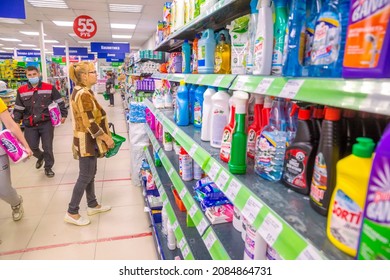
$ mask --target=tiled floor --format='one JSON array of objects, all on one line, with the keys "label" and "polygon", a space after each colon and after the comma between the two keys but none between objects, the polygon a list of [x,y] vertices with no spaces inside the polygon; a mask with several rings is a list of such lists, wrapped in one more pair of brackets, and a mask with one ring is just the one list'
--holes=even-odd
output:
[{"label": "tiled floor", "polygon": [[[35,159],[31,159],[26,162],[11,166],[12,179],[13,185],[24,200],[25,215],[21,221],[15,223],[11,217],[11,207],[3,201],[0,201],[0,259],[16,260],[21,259],[43,260],[84,259],[90,260],[97,259],[101,260],[130,259],[157,259],[156,249],[151,235],[150,222],[148,216],[144,211],[144,206],[141,189],[132,185],[129,172],[130,152],[128,142],[124,143],[116,156],[108,159],[99,159],[96,180],[96,194],[99,202],[113,206],[111,211],[90,217],[91,224],[84,227],[79,227],[65,223],[63,218],[70,200],[74,184],[78,176],[78,161],[74,160],[71,153],[72,125],[69,118],[65,124],[55,129],[54,148],[56,162],[53,169],[57,176],[50,179],[45,176],[43,169],[35,170]],[[126,124],[119,95],[116,96],[116,107],[108,107],[108,102],[103,100],[101,94],[97,97],[108,113],[109,121],[115,124],[116,134],[127,135]],[[85,195],[80,206],[82,215],[86,215]]]}]

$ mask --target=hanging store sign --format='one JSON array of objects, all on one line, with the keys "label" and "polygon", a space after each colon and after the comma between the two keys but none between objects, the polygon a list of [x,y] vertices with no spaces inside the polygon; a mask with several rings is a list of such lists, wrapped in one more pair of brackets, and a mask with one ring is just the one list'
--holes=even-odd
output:
[{"label": "hanging store sign", "polygon": [[[69,55],[76,56],[84,56],[88,55],[88,50],[87,48],[79,47],[69,47]],[[58,56],[64,56],[66,55],[65,51],[65,47],[53,47],[53,55]]]},{"label": "hanging store sign", "polygon": [[88,39],[93,38],[97,31],[97,24],[95,20],[89,16],[87,15],[82,15],[77,17],[74,21],[73,25],[73,29],[76,35],[81,38],[84,39]]},{"label": "hanging store sign", "polygon": [[12,59],[14,55],[13,53],[0,53],[0,59]]},{"label": "hanging store sign", "polygon": [[41,55],[39,50],[17,50],[17,56],[30,57],[40,57]]},{"label": "hanging store sign", "polygon": [[128,43],[114,43],[96,42],[91,42],[91,52],[104,53],[129,53],[130,51],[130,44]]},{"label": "hanging store sign", "polygon": [[[80,62],[79,61],[79,57],[77,56],[69,56],[69,62],[74,63]],[[64,55],[62,58],[62,62],[65,63],[66,63],[66,58]]]},{"label": "hanging store sign", "polygon": [[124,59],[110,58],[106,58],[106,62],[124,62]]},{"label": "hanging store sign", "polygon": [[80,56],[81,60],[84,60],[82,61],[87,60],[91,60],[89,61],[95,60],[95,55],[93,54],[89,54],[85,56]]},{"label": "hanging store sign", "polygon": [[109,58],[114,59],[114,58],[119,59],[125,59],[125,53],[98,53],[98,58],[107,59]]},{"label": "hanging store sign", "polygon": [[24,0],[14,0],[10,1],[0,1],[0,18],[9,18],[22,19],[26,19],[25,7]]}]

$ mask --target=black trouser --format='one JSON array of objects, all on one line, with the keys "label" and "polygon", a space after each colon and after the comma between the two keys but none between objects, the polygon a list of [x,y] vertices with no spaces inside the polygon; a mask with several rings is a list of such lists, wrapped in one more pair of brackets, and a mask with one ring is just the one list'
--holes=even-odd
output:
[{"label": "black trouser", "polygon": [[[47,122],[41,123],[37,126],[33,127],[25,127],[24,135],[33,153],[34,157],[40,159],[44,158],[45,163],[44,168],[49,169],[53,167],[54,163],[53,145],[54,129],[50,121],[45,121]],[[42,145],[43,151],[39,149],[40,139],[42,140]]]},{"label": "black trouser", "polygon": [[113,105],[114,107],[114,94],[109,94],[109,97],[110,105]]}]

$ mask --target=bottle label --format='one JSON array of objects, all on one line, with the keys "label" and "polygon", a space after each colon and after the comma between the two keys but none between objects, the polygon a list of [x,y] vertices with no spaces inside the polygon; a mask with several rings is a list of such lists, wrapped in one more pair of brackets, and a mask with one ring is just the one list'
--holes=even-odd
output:
[{"label": "bottle label", "polygon": [[313,201],[314,202],[320,206],[323,206],[323,201],[325,192],[327,189],[327,168],[324,156],[321,152],[316,156],[315,161],[314,170],[311,185],[310,196]]},{"label": "bottle label", "polygon": [[264,41],[264,37],[259,37],[255,40],[254,57],[254,64],[256,69],[260,69],[262,65],[263,55]]},{"label": "bottle label", "polygon": [[283,55],[282,51],[278,50],[274,50],[272,64],[272,75],[281,75],[282,73],[282,69]]},{"label": "bottle label", "polygon": [[220,155],[223,158],[227,161],[229,161],[230,157],[231,148],[232,134],[230,128],[226,128],[228,129],[224,129],[222,139]]},{"label": "bottle label", "polygon": [[183,51],[182,53],[182,73],[186,72],[186,57]]},{"label": "bottle label", "polygon": [[308,157],[307,152],[297,149],[286,150],[285,171],[283,175],[283,179],[287,182],[293,185],[298,188],[303,189],[307,188],[306,174]]},{"label": "bottle label", "polygon": [[311,51],[311,65],[328,65],[333,63],[337,61],[339,52],[340,45],[341,31],[341,25],[339,21],[338,16],[332,14],[331,17],[323,17],[319,18],[316,24],[312,50]]},{"label": "bottle label", "polygon": [[196,73],[198,72],[198,53],[197,55],[198,51],[197,50],[193,50],[193,59],[192,63],[193,67],[193,72]]},{"label": "bottle label", "polygon": [[254,158],[255,154],[256,142],[256,131],[254,129],[250,129],[248,132],[247,149],[248,156]]},{"label": "bottle label", "polygon": [[289,32],[288,28],[286,28],[286,32],[284,40],[283,57],[282,62],[283,66],[286,64],[288,51],[289,36]]},{"label": "bottle label", "polygon": [[307,27],[306,30],[306,44],[305,48],[304,65],[309,67],[311,59],[311,54],[314,37],[314,29],[309,27]]},{"label": "bottle label", "polygon": [[201,126],[202,124],[202,114],[201,105],[199,101],[196,101],[194,105],[194,125],[196,125]]},{"label": "bottle label", "polygon": [[343,244],[353,249],[357,249],[362,221],[362,210],[360,206],[341,190],[337,190],[332,208],[331,218],[330,223],[330,231],[334,238]]},{"label": "bottle label", "polygon": [[187,180],[192,180],[193,176],[193,173],[192,158],[187,154],[183,155],[179,155],[179,173],[183,180],[189,181]]},{"label": "bottle label", "polygon": [[204,45],[198,47],[198,68],[199,66],[204,67],[205,65],[206,59],[205,61],[206,54],[205,56],[206,50],[206,46]]},{"label": "bottle label", "polygon": [[215,54],[215,66],[214,71],[215,73],[219,73],[221,69],[222,65],[222,61],[223,61],[222,57],[222,53],[218,51]]},{"label": "bottle label", "polygon": [[222,141],[223,133],[225,125],[226,127],[227,122],[227,118],[223,110],[217,109],[216,108],[213,112],[213,121],[214,119],[212,126],[213,124],[212,130],[214,134],[212,139],[211,140],[213,144],[213,145],[220,146]]}]

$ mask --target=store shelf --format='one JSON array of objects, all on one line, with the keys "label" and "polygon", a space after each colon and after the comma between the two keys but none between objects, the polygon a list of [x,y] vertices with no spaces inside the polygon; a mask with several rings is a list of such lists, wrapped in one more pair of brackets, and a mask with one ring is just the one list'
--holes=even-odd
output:
[{"label": "store shelf", "polygon": [[169,36],[154,49],[157,51],[173,52],[181,46],[184,39],[194,39],[195,35],[208,28],[216,30],[226,27],[233,20],[239,17],[250,13],[250,0],[221,0],[217,3],[205,13],[199,16],[173,33]]},{"label": "store shelf", "polygon": [[200,131],[191,126],[178,128],[172,121],[173,111],[155,109],[152,103],[146,99],[145,103],[151,110],[169,133],[174,137],[193,158],[208,174],[212,178],[225,194],[261,234],[266,241],[273,246],[278,253],[285,259],[319,259],[323,258],[336,259],[351,259],[340,251],[329,242],[325,234],[326,218],[318,214],[310,207],[308,197],[290,190],[278,182],[269,182],[262,179],[253,172],[253,161],[248,161],[247,175],[232,175],[229,171],[227,164],[219,160],[219,150],[211,148],[208,143],[200,141]]},{"label": "store shelf", "polygon": [[0,80],[7,81],[28,81],[28,79],[26,78],[8,78],[2,77],[4,78],[0,78]]},{"label": "store shelf", "polygon": [[170,81],[179,82],[182,80],[189,84],[196,84],[201,85],[218,87],[229,88],[237,76],[238,75],[232,75],[210,74],[164,74],[161,73],[157,74],[153,74],[152,78],[161,79],[165,79]]},{"label": "store shelf", "polygon": [[138,60],[134,62],[134,64],[142,62],[146,62],[151,61],[157,63],[164,63],[164,60],[163,59],[147,58],[142,58],[138,59]]}]

